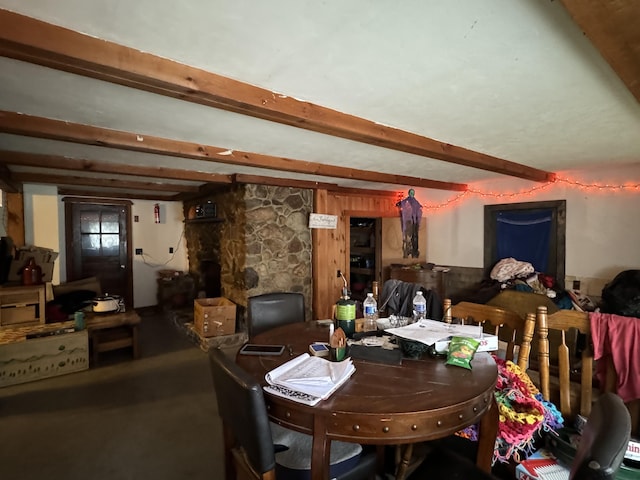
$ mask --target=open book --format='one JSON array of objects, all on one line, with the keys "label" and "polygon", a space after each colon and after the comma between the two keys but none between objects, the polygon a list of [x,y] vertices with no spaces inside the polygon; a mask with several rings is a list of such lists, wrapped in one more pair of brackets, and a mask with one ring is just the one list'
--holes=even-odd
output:
[{"label": "open book", "polygon": [[320,400],[328,398],[335,391],[356,371],[350,357],[341,362],[331,362],[323,358],[305,353],[289,361],[266,374],[265,378],[268,384],[264,387],[265,391],[299,402],[311,405],[317,404]]}]

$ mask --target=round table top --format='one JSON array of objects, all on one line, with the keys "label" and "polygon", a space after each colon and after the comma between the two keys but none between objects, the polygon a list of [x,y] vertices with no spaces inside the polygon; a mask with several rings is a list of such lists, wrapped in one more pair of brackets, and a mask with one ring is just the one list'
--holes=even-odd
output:
[{"label": "round table top", "polygon": [[[445,359],[426,357],[418,360],[403,358],[401,366],[354,359],[356,370],[350,379],[327,399],[313,406],[309,406],[266,393],[265,397],[271,417],[293,428],[310,433],[314,430],[311,417],[326,416],[327,434],[334,439],[356,440],[365,443],[386,443],[391,440],[410,442],[442,437],[478,421],[490,404],[497,378],[497,366],[489,353],[477,353],[471,363],[472,370],[445,364]],[[317,341],[328,341],[330,328],[314,321],[291,324],[272,329],[257,336],[250,343],[286,345],[285,352],[279,356],[254,356],[238,355],[236,362],[264,385],[265,374],[294,357],[307,352],[310,343]]]}]

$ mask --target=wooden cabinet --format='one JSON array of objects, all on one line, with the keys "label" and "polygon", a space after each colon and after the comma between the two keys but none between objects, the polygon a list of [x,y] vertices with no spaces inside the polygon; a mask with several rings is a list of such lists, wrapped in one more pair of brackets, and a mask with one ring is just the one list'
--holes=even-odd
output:
[{"label": "wooden cabinet", "polygon": [[350,221],[350,239],[349,243],[350,275],[350,288],[352,293],[352,297],[357,300],[363,300],[366,296],[367,291],[372,291],[372,283],[376,280],[379,284],[381,280],[381,220],[378,218],[368,218],[352,217]]},{"label": "wooden cabinet", "polygon": [[419,269],[413,267],[403,266],[391,266],[389,273],[390,279],[400,280],[406,282],[419,284],[426,289],[433,290],[437,292],[441,299],[445,298],[446,293],[444,277],[446,270],[435,267],[432,269],[423,268]]},{"label": "wooden cabinet", "polygon": [[0,287],[0,327],[15,327],[42,324],[45,323],[45,285],[32,286]]}]

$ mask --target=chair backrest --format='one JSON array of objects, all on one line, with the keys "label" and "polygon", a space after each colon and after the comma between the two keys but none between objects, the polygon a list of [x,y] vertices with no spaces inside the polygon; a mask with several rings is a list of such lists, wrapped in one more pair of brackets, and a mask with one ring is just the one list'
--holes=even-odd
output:
[{"label": "chair backrest", "polygon": [[286,324],[305,321],[305,308],[304,297],[301,293],[285,292],[274,292],[255,296],[248,298],[248,319],[247,317],[249,339],[261,333],[275,327]]},{"label": "chair backrest", "polygon": [[[449,321],[453,318],[461,319],[466,323],[482,325],[485,332],[497,335],[501,341],[506,343],[505,359],[516,363],[525,372],[528,367],[531,344],[535,327],[535,316],[532,312],[524,318],[514,312],[500,308],[487,305],[467,302],[461,302],[452,306],[449,299],[445,299],[444,306],[445,313],[444,317],[445,321]],[[517,359],[515,359],[515,345],[519,345]]]},{"label": "chair backrest", "polygon": [[593,479],[613,479],[622,462],[629,442],[631,426],[631,421],[628,410],[619,396],[609,392],[600,396],[594,404],[591,413],[584,428],[571,470],[570,479],[588,480]]},{"label": "chair backrest", "polygon": [[[540,390],[545,400],[555,402],[565,418],[572,418],[578,413],[588,418],[591,409],[593,390],[593,351],[591,347],[591,328],[588,313],[571,310],[561,310],[548,316],[546,307],[540,305],[537,309],[537,334],[539,342],[538,357],[540,380]],[[580,381],[579,400],[572,401],[571,377],[572,365],[568,347],[565,340],[570,329],[575,329],[585,336],[585,346],[582,351],[580,361]],[[552,365],[550,359],[548,333],[551,329],[561,332],[561,341],[558,347],[557,361]],[[552,374],[557,378],[558,391],[559,399],[553,398],[550,378]]]},{"label": "chair backrest", "polygon": [[222,420],[225,434],[225,467],[227,471],[226,479],[233,478],[230,468],[234,467],[236,472],[246,471],[245,467],[239,463],[240,456],[237,452],[236,447],[241,447],[244,455],[250,466],[256,473],[256,478],[275,478],[275,456],[268,416],[261,386],[247,373],[242,369],[220,349],[211,349],[209,355],[209,361],[216,395],[219,414]]}]

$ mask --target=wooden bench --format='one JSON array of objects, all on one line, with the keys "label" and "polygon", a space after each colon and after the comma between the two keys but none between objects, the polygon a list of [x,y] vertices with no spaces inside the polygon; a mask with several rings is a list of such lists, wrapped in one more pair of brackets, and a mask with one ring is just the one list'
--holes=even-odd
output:
[{"label": "wooden bench", "polygon": [[107,314],[99,314],[91,313],[86,316],[86,327],[89,333],[91,344],[94,364],[98,362],[99,353],[109,351],[125,348],[131,348],[134,360],[139,358],[138,327],[141,321],[140,316],[132,310],[127,312]]}]

